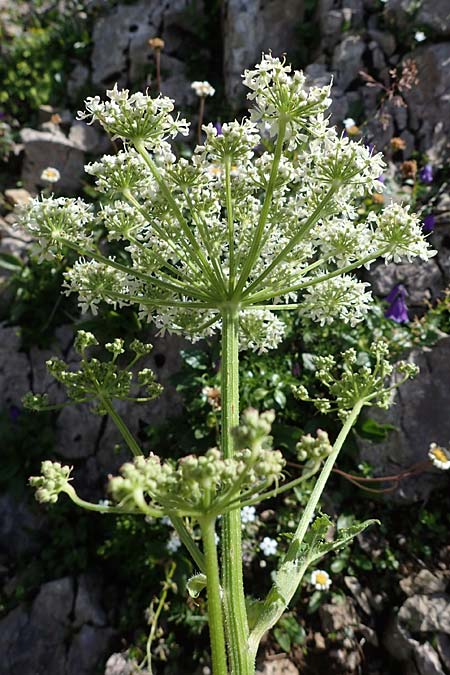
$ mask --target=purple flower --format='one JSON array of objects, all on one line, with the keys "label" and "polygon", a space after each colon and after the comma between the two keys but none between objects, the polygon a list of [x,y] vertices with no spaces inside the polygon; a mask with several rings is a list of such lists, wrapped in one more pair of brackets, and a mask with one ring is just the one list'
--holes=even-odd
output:
[{"label": "purple flower", "polygon": [[385,183],[385,177],[382,175],[381,175],[376,179],[383,184]]},{"label": "purple flower", "polygon": [[436,219],[434,215],[433,214],[429,214],[424,217],[422,228],[424,233],[429,233],[433,231],[436,223]]},{"label": "purple flower", "polygon": [[419,172],[419,177],[422,183],[429,184],[433,182],[433,169],[431,164],[426,164]]},{"label": "purple flower", "polygon": [[214,125],[215,129],[217,130],[217,134],[218,136],[223,135],[222,129],[222,125],[220,122],[216,122]]},{"label": "purple flower", "polygon": [[389,306],[385,312],[384,316],[398,323],[404,323],[409,321],[408,311],[405,299],[407,295],[407,291],[403,285],[399,284],[394,287],[385,299],[389,303]]},{"label": "purple flower", "polygon": [[300,377],[301,373],[301,367],[299,363],[297,362],[295,362],[292,366],[292,375],[295,377]]},{"label": "purple flower", "polygon": [[9,409],[9,413],[11,421],[16,422],[19,417],[21,413],[21,412],[20,408],[15,405],[11,405]]}]

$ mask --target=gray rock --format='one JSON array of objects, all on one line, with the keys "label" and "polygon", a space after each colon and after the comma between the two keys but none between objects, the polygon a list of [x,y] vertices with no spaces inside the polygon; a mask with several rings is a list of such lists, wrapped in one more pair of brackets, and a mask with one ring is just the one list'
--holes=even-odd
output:
[{"label": "gray rock", "polygon": [[396,616],[389,623],[385,632],[383,643],[390,655],[397,661],[403,663],[403,672],[408,675],[444,675],[438,656],[432,646],[427,642],[422,644],[411,637],[409,633]]},{"label": "gray rock", "polygon": [[389,0],[387,8],[388,16],[395,21],[398,26],[403,29],[407,28],[411,29],[414,25],[423,28],[428,29],[430,33],[434,33],[436,37],[443,38],[450,36],[450,8],[447,0],[426,0],[422,2],[416,3],[411,0]]},{"label": "gray rock", "polygon": [[421,150],[426,151],[432,160],[442,162],[449,156],[450,148],[448,137],[450,130],[450,70],[448,66],[450,59],[450,42],[426,45],[418,48],[407,57],[415,61],[418,71],[418,84],[408,91],[403,92],[407,102],[410,121],[410,128],[415,131]]},{"label": "gray rock", "polygon": [[96,126],[90,125],[80,120],[76,120],[72,125],[69,132],[68,139],[74,146],[87,153],[96,155],[105,154],[111,150],[111,144],[109,139],[105,134],[100,132]]},{"label": "gray rock", "polygon": [[369,34],[370,38],[379,44],[386,56],[390,57],[395,53],[396,47],[396,41],[394,36],[392,33],[375,29],[371,29],[373,30],[369,30]]},{"label": "gray rock", "polygon": [[447,580],[441,573],[434,574],[427,569],[423,569],[416,575],[404,578],[400,580],[400,586],[405,593],[409,596],[425,594],[425,595],[443,592],[447,585]]},{"label": "gray rock", "polygon": [[31,194],[25,189],[21,188],[13,188],[5,190],[4,194],[6,201],[10,204],[15,207],[17,206],[21,207],[27,205],[32,198]]},{"label": "gray rock", "polygon": [[430,632],[438,632],[450,634],[450,596],[438,593],[433,595],[415,595],[408,598],[402,606],[398,614],[399,620],[411,633]]},{"label": "gray rock", "polygon": [[56,168],[61,174],[60,180],[53,186],[54,190],[71,193],[78,191],[81,185],[81,177],[84,172],[84,152],[70,140],[56,127],[52,125],[53,131],[40,131],[24,128],[21,132],[21,138],[24,145],[25,155],[22,170],[22,180],[25,188],[34,193],[43,187],[48,186],[40,177],[43,170],[49,167]]},{"label": "gray rock", "polygon": [[3,552],[12,558],[18,558],[22,555],[39,551],[41,547],[37,536],[40,528],[45,524],[45,517],[43,513],[38,514],[32,511],[24,500],[18,501],[10,494],[5,494],[0,496],[0,552]]},{"label": "gray rock", "polygon": [[101,585],[98,578],[86,575],[82,575],[78,580],[78,584],[75,601],[73,625],[78,628],[84,624],[91,624],[97,627],[104,627],[106,624],[106,615],[100,603],[100,595]]},{"label": "gray rock", "polygon": [[450,639],[447,634],[442,633],[438,633],[436,637],[436,645],[439,656],[443,664],[447,670],[450,670]]},{"label": "gray rock", "polygon": [[[2,675],[14,675],[18,672],[22,675],[92,675],[97,669],[111,645],[111,641],[115,634],[111,628],[85,624],[77,631],[78,626],[72,623],[72,614],[74,607],[74,580],[68,577],[43,584],[29,612],[23,606],[19,606],[0,621],[0,652],[2,661],[0,668]],[[85,615],[96,616],[95,612],[85,611]]]},{"label": "gray rock", "polygon": [[30,365],[26,356],[23,352],[19,352],[20,346],[20,336],[19,329],[12,327],[6,327],[0,323],[0,408],[7,408],[13,405],[20,407],[22,397],[29,389],[29,381]]},{"label": "gray rock", "polygon": [[361,608],[367,615],[371,615],[371,593],[370,589],[364,589],[361,585],[357,577],[351,576],[344,576],[344,582],[347,587],[350,591],[358,604]]},{"label": "gray rock", "polygon": [[333,70],[336,74],[336,83],[341,89],[345,90],[358,76],[359,71],[363,69],[362,56],[366,47],[364,40],[358,35],[348,34],[336,48],[333,53],[332,64]]},{"label": "gray rock", "polygon": [[81,92],[83,92],[89,83],[90,75],[90,70],[85,64],[78,63],[73,69],[69,76],[67,84],[67,90],[69,97],[72,101],[78,101]]},{"label": "gray rock", "polygon": [[[409,358],[419,366],[420,372],[416,378],[405,383],[395,394],[392,407],[386,411],[374,408],[369,411],[368,415],[381,424],[392,424],[395,428],[383,443],[375,443],[358,437],[357,441],[361,452],[361,460],[369,463],[374,466],[376,475],[389,475],[408,468],[417,463],[427,459],[427,451],[431,441],[445,445],[450,437],[449,394],[447,383],[450,379],[450,338],[446,338],[440,340],[432,349],[426,348],[412,351]],[[447,477],[437,470],[424,473],[400,482],[399,486],[394,494],[395,498],[410,501],[426,498],[434,488],[444,485]]]},{"label": "gray rock", "polygon": [[[149,2],[145,0],[133,4],[120,4],[111,9],[106,9],[97,20],[93,31],[92,78],[94,84],[104,87],[110,87],[116,82],[121,86],[126,86],[131,83],[146,85],[153,66],[153,54],[147,40],[156,36],[162,37],[167,42],[161,58],[162,94],[176,96],[177,103],[184,105],[188,101],[193,99],[186,73],[183,55],[175,53],[180,45],[180,22],[183,30],[182,52],[195,48],[196,37],[183,20],[183,13],[191,4],[189,0],[169,0],[164,3]],[[198,11],[201,12],[201,5],[197,4]]]},{"label": "gray rock", "polygon": [[[31,236],[18,225],[13,225],[6,220],[0,217],[0,251],[18,257],[25,258],[31,243]],[[3,276],[7,273],[6,269],[1,269],[1,275]]]},{"label": "gray rock", "polygon": [[68,654],[66,666],[66,671],[67,675],[91,675],[99,670],[98,669],[111,646],[112,641],[115,636],[115,631],[110,628],[99,628],[95,626],[88,625],[84,625],[78,633],[73,637]]},{"label": "gray rock", "polygon": [[319,23],[321,38],[321,48],[327,51],[332,51],[335,46],[337,45],[341,38],[341,30],[344,20],[344,14],[342,10],[329,10],[329,11],[319,13]]},{"label": "gray rock", "polygon": [[442,669],[438,655],[429,642],[422,644],[418,644],[415,646],[414,657],[414,661],[419,675],[446,675]]},{"label": "gray rock", "polygon": [[251,67],[260,60],[261,52],[271,50],[276,57],[286,53],[291,56],[297,48],[298,38],[297,26],[301,20],[303,9],[303,0],[291,0],[287,3],[283,0],[225,0],[224,5],[224,66],[225,90],[228,101],[234,107],[240,107],[245,103],[246,89],[242,86],[241,75],[245,69]]},{"label": "gray rock", "polygon": [[320,606],[319,611],[321,621],[323,630],[326,633],[335,632],[350,627],[354,627],[358,625],[358,620],[352,601],[346,597],[344,601],[337,604],[326,603]]},{"label": "gray rock", "polygon": [[266,660],[258,669],[254,675],[299,675],[299,671],[295,665],[289,659],[281,657],[283,658],[275,658],[270,660]]}]

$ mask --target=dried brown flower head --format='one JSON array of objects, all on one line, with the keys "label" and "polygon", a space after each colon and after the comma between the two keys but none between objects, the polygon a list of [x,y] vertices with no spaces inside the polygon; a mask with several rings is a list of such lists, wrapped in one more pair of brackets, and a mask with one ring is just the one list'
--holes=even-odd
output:
[{"label": "dried brown flower head", "polygon": [[415,178],[415,177],[417,173],[417,162],[414,160],[407,160],[409,161],[404,161],[401,166],[401,172],[403,177],[406,178]]},{"label": "dried brown flower head", "polygon": [[165,41],[161,38],[157,37],[155,37],[148,40],[148,43],[151,48],[155,50],[159,50],[163,49],[165,45]]},{"label": "dried brown flower head", "polygon": [[398,137],[395,137],[391,138],[390,143],[391,147],[394,152],[400,151],[405,149],[406,145],[406,143],[402,138]]}]

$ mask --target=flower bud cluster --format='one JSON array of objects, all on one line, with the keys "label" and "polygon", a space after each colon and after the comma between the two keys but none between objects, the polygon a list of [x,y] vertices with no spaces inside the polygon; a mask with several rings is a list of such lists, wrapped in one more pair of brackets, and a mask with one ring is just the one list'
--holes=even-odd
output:
[{"label": "flower bud cluster", "polygon": [[173,101],[167,97],[159,96],[155,98],[141,92],[137,92],[130,95],[128,90],[119,91],[116,84],[113,89],[105,92],[109,100],[101,102],[100,97],[89,97],[86,101],[86,112],[79,110],[78,119],[88,119],[90,124],[97,120],[113,138],[122,138],[123,140],[144,142],[148,147],[157,148],[162,142],[169,138],[174,138],[180,133],[187,136],[189,127],[185,119],[174,118],[171,114],[174,108]]},{"label": "flower bud cluster", "polygon": [[58,462],[54,462],[47,460],[42,462],[41,467],[41,475],[30,477],[29,482],[32,487],[36,488],[35,498],[42,503],[56,503],[60,493],[66,491],[69,484],[72,467],[67,466],[63,466]]},{"label": "flower bud cluster", "polygon": [[[103,362],[95,358],[90,358],[85,352],[90,348],[96,346],[98,342],[93,334],[85,331],[78,331],[74,344],[74,348],[82,357],[76,370],[71,370],[69,365],[59,358],[54,357],[48,360],[46,365],[50,374],[65,387],[68,398],[75,403],[89,402],[93,405],[92,410],[95,414],[103,415],[107,413],[104,401],[117,400],[134,400],[140,402],[153,400],[161,393],[162,387],[156,382],[154,372],[148,368],[137,372],[137,384],[135,384],[133,372],[127,369],[143,356],[151,351],[151,346],[134,339],[129,348],[134,352],[135,356],[127,367],[123,369],[116,362],[119,356],[125,352],[123,339],[117,339],[105,345],[105,349],[112,354],[111,360]],[[47,395],[27,394],[23,400],[24,406],[34,410],[49,408]],[[137,386],[145,389],[145,397],[137,396],[133,393]]]},{"label": "flower bud cluster", "polygon": [[110,479],[109,491],[113,499],[121,506],[133,504],[145,512],[146,506],[159,509],[163,512],[172,512],[181,515],[201,516],[207,512],[221,513],[239,495],[239,491],[259,485],[266,487],[279,480],[284,464],[281,452],[259,447],[253,450],[245,449],[237,452],[234,458],[224,459],[217,448],[210,449],[202,456],[189,455],[181,459],[175,464],[171,462],[162,462],[158,456],[152,453],[146,458],[140,456],[122,466],[121,475]]},{"label": "flower bud cluster", "polygon": [[260,136],[258,130],[257,125],[245,118],[242,122],[233,121],[222,125],[222,133],[219,135],[216,128],[211,124],[202,126],[206,136],[205,144],[196,148],[196,152],[200,155],[202,160],[213,162],[222,163],[227,159],[234,163],[247,161],[251,160],[254,155],[255,148],[260,142]]},{"label": "flower bud cluster", "polygon": [[121,151],[115,155],[104,155],[100,161],[95,162],[85,165],[85,171],[90,174],[96,177],[96,186],[99,191],[111,197],[118,195],[120,196],[125,190],[137,190],[141,192],[149,191],[150,187],[154,184],[154,180],[139,154],[135,151],[130,150],[126,151]]},{"label": "flower bud cluster", "polygon": [[272,443],[272,438],[270,435],[272,425],[275,419],[275,414],[273,410],[269,410],[262,413],[253,408],[248,408],[242,414],[240,424],[232,430],[234,440],[235,448],[239,450],[248,448],[253,449],[260,447],[270,447]]},{"label": "flower bud cluster", "polygon": [[296,445],[296,449],[298,460],[301,462],[306,462],[309,464],[315,464],[324,461],[331,453],[333,448],[326,431],[319,429],[316,432],[316,438],[309,434],[301,437],[300,441]]},{"label": "flower bud cluster", "polygon": [[[303,386],[293,388],[294,395],[300,400],[312,402],[320,412],[325,413],[336,409],[340,417],[345,418],[356,404],[371,405],[386,409],[391,403],[393,390],[418,373],[418,367],[414,364],[403,360],[393,366],[387,358],[389,351],[388,344],[381,340],[374,343],[370,349],[370,354],[374,361],[373,365],[359,365],[356,351],[352,348],[342,353],[342,360],[338,363],[334,357],[330,356],[316,358],[316,376],[320,383],[328,390],[329,396],[315,399],[310,398],[307,389]],[[402,378],[394,381],[394,374]]]}]

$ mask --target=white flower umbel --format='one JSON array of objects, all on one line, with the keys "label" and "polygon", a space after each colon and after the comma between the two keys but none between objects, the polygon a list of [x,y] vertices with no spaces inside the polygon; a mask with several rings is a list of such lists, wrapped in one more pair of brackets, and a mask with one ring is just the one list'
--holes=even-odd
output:
[{"label": "white flower umbel", "polygon": [[191,83],[191,87],[194,91],[197,96],[201,97],[214,96],[215,90],[213,86],[207,81],[195,81]]},{"label": "white flower umbel", "polygon": [[431,443],[429,449],[428,455],[434,466],[442,470],[450,470],[450,450],[447,449],[440,446],[435,443]]},{"label": "white flower umbel", "polygon": [[363,319],[370,307],[372,296],[367,290],[369,283],[361,282],[350,276],[344,275],[335,277],[307,289],[304,302],[304,314],[323,325],[332,323],[334,319],[339,318],[353,326]]},{"label": "white flower umbel", "polygon": [[311,583],[313,587],[317,590],[321,591],[325,591],[329,589],[332,582],[330,577],[328,573],[324,570],[314,570],[311,575]]}]

